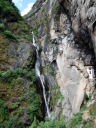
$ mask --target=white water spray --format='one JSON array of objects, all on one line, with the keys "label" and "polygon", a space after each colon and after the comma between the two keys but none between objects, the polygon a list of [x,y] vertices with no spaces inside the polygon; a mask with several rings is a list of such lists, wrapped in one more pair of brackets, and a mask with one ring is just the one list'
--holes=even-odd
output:
[{"label": "white water spray", "polygon": [[42,87],[43,91],[43,94],[45,105],[48,118],[52,117],[50,115],[49,105],[48,107],[49,102],[48,104],[49,100],[47,103],[46,93],[44,83],[44,77],[45,76],[41,75],[40,70],[40,62],[39,51],[38,53],[39,49],[38,44],[37,46],[35,39],[33,31],[32,34],[33,44],[36,49],[36,54],[37,58],[35,66],[36,76],[39,77]]}]

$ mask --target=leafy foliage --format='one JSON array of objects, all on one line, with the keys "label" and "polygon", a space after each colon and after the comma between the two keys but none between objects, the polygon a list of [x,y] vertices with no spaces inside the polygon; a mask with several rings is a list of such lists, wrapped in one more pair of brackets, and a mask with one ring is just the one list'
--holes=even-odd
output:
[{"label": "leafy foliage", "polygon": [[48,120],[44,122],[41,122],[37,128],[66,128],[65,123],[65,122],[64,118],[61,118],[57,120]]},{"label": "leafy foliage", "polygon": [[[31,124],[34,120],[35,117],[38,120],[43,118],[42,111],[41,112],[42,106],[42,102],[41,97],[37,92],[36,88],[36,84],[35,82],[36,80],[34,68],[32,71],[30,71],[26,68],[27,69],[19,68],[18,68],[14,70],[2,71],[0,73],[0,89],[4,88],[5,92],[2,92],[0,95],[0,127],[9,128],[14,128],[16,127],[21,128],[25,127],[23,122],[22,121],[22,117],[23,119],[25,108],[27,111],[28,117]],[[7,87],[7,91],[6,89]],[[6,92],[6,96],[5,94]]]},{"label": "leafy foliage", "polygon": [[31,122],[33,122],[35,117],[38,119],[42,118],[43,116],[41,110],[42,109],[40,109],[42,104],[40,94],[39,96],[36,92],[36,88],[34,88],[32,87],[29,94],[31,94],[28,96],[30,96],[28,110],[28,112],[30,116]]},{"label": "leafy foliage", "polygon": [[22,40],[20,39],[25,39],[27,41],[31,41],[31,38],[30,29],[28,25],[21,16],[18,9],[17,8],[11,0],[0,0],[0,34],[3,34],[5,37],[6,38],[9,40],[15,41],[18,42]]},{"label": "leafy foliage", "polygon": [[5,28],[4,23],[0,23],[0,32],[5,30]]},{"label": "leafy foliage", "polygon": [[0,79],[1,81],[10,82],[13,80],[11,79],[15,79],[20,76],[23,77],[25,77],[31,80],[32,78],[33,82],[36,80],[35,73],[34,69],[31,71],[26,70],[28,69],[18,68],[14,70],[1,71],[0,74]]},{"label": "leafy foliage", "polygon": [[15,17],[13,18],[12,19],[16,21],[16,20],[21,19],[21,17],[19,11],[12,2],[11,2],[7,0],[0,0],[0,17],[6,17],[7,18],[13,16]]},{"label": "leafy foliage", "polygon": [[8,110],[6,105],[4,101],[1,99],[0,100],[0,124],[3,120],[7,119],[8,114]]},{"label": "leafy foliage", "polygon": [[17,40],[16,36],[10,31],[6,30],[5,32],[4,30],[4,34],[7,38]]},{"label": "leafy foliage", "polygon": [[68,125],[68,128],[79,128],[82,123],[82,115],[83,114],[79,113],[75,115],[72,119]]}]

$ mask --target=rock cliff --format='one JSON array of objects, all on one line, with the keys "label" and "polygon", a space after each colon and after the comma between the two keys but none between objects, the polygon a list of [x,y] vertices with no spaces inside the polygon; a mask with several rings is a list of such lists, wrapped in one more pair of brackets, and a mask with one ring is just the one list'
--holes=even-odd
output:
[{"label": "rock cliff", "polygon": [[[64,98],[62,100],[58,99],[59,100],[54,103],[52,102],[51,108],[55,113],[56,118],[60,113],[61,113],[66,116],[70,117],[80,111],[80,109],[86,100],[85,95],[89,97],[92,95],[95,90],[95,79],[96,75],[94,71],[96,66],[96,38],[96,1],[94,0],[43,0],[45,1],[38,0],[33,7],[30,13],[25,16],[25,17],[27,21],[31,26],[36,37],[37,37],[38,43],[41,49],[42,70],[42,74],[44,74],[46,79],[48,88],[53,91],[53,92],[51,91],[51,95],[56,98],[57,94],[56,93],[54,94],[54,89],[58,84],[61,93]],[[93,74],[91,79],[88,70],[92,69],[94,73]]]},{"label": "rock cliff", "polygon": [[37,0],[32,9],[24,18],[20,16],[19,10],[15,6],[12,0],[0,0],[0,128],[96,128],[96,0]]}]

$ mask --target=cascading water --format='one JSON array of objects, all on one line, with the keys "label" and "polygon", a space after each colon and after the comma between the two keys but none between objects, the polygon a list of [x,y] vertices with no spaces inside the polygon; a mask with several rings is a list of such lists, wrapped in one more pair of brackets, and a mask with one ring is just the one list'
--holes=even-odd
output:
[{"label": "cascading water", "polygon": [[48,103],[46,97],[45,87],[43,83],[44,83],[43,79],[44,81],[44,76],[42,74],[40,77],[41,85],[42,83],[43,93],[44,99],[46,107],[47,113],[48,118],[50,118],[50,113]]},{"label": "cascading water", "polygon": [[52,117],[50,115],[49,105],[48,107],[49,101],[47,101],[45,88],[44,83],[44,77],[45,76],[41,75],[40,70],[40,62],[39,51],[38,53],[39,49],[38,44],[37,46],[35,39],[33,31],[32,34],[33,38],[32,36],[33,42],[34,47],[35,45],[36,50],[36,54],[37,58],[35,66],[36,76],[39,77],[42,87],[43,91],[43,96],[45,104],[47,114],[48,118]]}]

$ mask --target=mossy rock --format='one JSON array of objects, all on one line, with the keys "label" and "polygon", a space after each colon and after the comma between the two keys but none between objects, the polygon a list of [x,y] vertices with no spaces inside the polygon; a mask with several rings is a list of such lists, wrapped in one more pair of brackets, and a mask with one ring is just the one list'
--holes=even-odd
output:
[{"label": "mossy rock", "polygon": [[96,103],[95,103],[91,105],[90,108],[90,115],[95,116],[96,118]]}]

